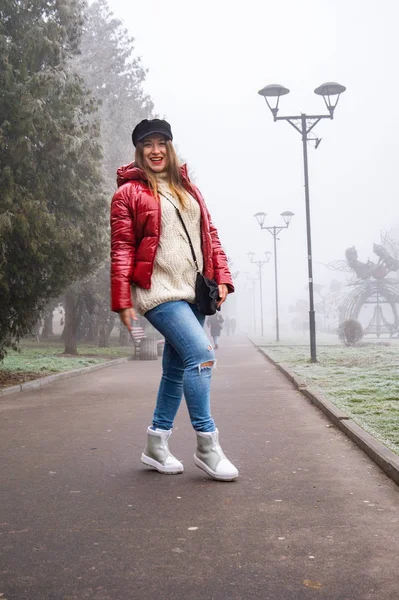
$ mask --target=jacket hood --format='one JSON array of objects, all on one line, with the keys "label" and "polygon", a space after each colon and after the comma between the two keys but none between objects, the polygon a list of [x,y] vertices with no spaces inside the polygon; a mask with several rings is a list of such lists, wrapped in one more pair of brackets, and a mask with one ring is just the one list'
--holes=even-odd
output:
[{"label": "jacket hood", "polygon": [[[117,186],[119,187],[128,181],[137,180],[146,182],[147,178],[145,172],[141,169],[136,166],[134,162],[132,162],[127,165],[122,166],[117,169]],[[181,172],[183,179],[189,182],[188,172],[186,163],[181,166]]]}]

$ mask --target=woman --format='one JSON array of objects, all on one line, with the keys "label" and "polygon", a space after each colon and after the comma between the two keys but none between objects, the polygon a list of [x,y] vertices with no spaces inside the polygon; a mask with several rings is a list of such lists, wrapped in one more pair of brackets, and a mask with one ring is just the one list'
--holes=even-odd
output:
[{"label": "woman", "polygon": [[[195,464],[214,479],[228,481],[238,478],[238,471],[224,455],[219,443],[217,430],[210,411],[210,385],[215,356],[203,329],[205,316],[198,311],[195,302],[195,287],[196,271],[188,239],[176,210],[180,212],[194,248],[199,268],[206,277],[215,279],[218,285],[219,307],[234,289],[225,254],[200,192],[189,180],[185,166],[180,167],[172,142],[173,138],[170,124],[163,120],[142,120],[134,129],[132,139],[136,149],[134,162],[119,169],[117,173],[118,189],[113,198],[111,210],[111,278],[112,310],[118,312],[122,322],[130,331],[138,310],[164,337],[163,371],[152,424],[147,430],[147,443],[141,458],[143,463],[165,474],[183,473],[183,465],[170,452],[168,442],[176,415],[184,393],[192,425],[197,434],[197,448],[194,458]],[[131,294],[131,284],[133,284],[134,309]]]},{"label": "woman", "polygon": [[[208,325],[210,329],[210,334],[213,340],[215,350],[219,348],[218,342],[223,326],[224,319],[220,314],[216,313],[208,318]],[[226,319],[226,323],[229,321]]]}]

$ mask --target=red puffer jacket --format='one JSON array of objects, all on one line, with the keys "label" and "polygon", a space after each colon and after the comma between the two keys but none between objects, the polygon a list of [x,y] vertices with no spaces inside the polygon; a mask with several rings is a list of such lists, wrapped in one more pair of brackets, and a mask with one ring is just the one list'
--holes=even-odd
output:
[{"label": "red puffer jacket", "polygon": [[[154,263],[160,236],[161,222],[160,202],[152,195],[146,181],[145,173],[132,163],[117,170],[117,181],[119,188],[113,196],[111,208],[111,309],[116,312],[124,308],[132,308],[130,284],[132,283],[145,289],[150,289]],[[201,234],[204,265],[203,274],[210,279],[215,279],[218,284],[226,284],[231,292],[235,291],[227,262],[226,256],[221,246],[217,231],[213,225],[204,200],[198,189],[189,180],[186,167],[182,166],[183,187],[198,201],[201,211]]]}]

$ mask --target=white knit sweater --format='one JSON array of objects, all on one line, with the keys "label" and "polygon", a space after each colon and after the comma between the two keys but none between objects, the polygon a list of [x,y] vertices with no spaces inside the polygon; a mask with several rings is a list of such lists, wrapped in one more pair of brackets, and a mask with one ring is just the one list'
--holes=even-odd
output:
[{"label": "white knit sweater", "polygon": [[[180,300],[185,300],[191,303],[195,302],[195,290],[196,270],[187,237],[175,209],[169,200],[160,195],[161,211],[161,229],[159,243],[156,254],[150,289],[146,290],[139,287],[134,287],[135,305],[138,312],[143,315],[149,310],[165,302]],[[199,268],[202,273],[203,261],[201,244],[200,209],[198,202],[187,193],[189,203],[187,208],[183,209],[178,199],[173,196],[166,182],[160,178],[159,183],[159,190],[169,198],[179,209],[193,244]]]}]

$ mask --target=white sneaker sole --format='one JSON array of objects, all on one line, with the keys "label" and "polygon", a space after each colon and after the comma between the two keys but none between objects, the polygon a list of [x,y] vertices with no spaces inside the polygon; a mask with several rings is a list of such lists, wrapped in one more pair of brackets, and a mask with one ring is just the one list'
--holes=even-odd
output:
[{"label": "white sneaker sole", "polygon": [[183,465],[180,466],[176,465],[175,467],[162,465],[162,464],[148,456],[143,453],[141,457],[141,462],[163,474],[178,474],[183,473],[184,469]]},{"label": "white sneaker sole", "polygon": [[239,474],[237,470],[234,474],[228,474],[218,473],[213,470],[195,455],[194,454],[194,459],[195,465],[204,471],[212,478],[216,480],[223,481],[232,481],[236,479]]}]

